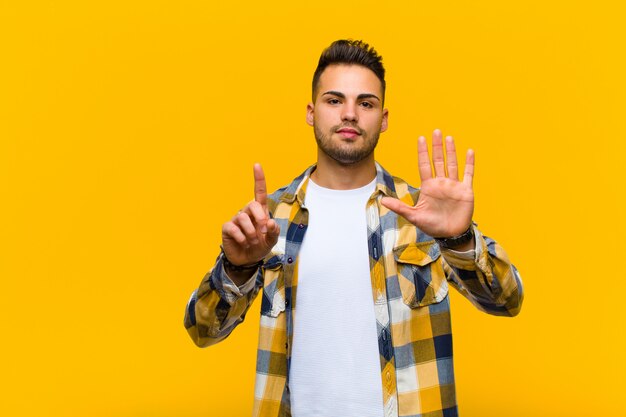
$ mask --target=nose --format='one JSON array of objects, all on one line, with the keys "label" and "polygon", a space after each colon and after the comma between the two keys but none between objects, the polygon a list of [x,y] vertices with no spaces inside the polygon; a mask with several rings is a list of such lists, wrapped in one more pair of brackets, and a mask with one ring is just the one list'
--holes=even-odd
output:
[{"label": "nose", "polygon": [[346,101],[343,106],[342,111],[341,118],[342,116],[342,121],[349,121],[354,122],[358,121],[358,117],[356,109],[356,103],[354,103],[350,101]]}]

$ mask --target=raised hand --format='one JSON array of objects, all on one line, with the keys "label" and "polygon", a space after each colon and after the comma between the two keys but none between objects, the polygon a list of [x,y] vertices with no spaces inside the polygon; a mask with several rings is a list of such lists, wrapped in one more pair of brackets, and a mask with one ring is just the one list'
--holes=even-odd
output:
[{"label": "raised hand", "polygon": [[460,235],[467,230],[471,223],[474,205],[474,198],[472,186],[474,167],[474,154],[471,149],[467,151],[464,175],[463,181],[459,181],[458,174],[458,167],[454,142],[451,136],[446,137],[445,153],[446,157],[444,161],[444,149],[441,131],[437,129],[433,134],[433,152],[432,163],[434,167],[435,176],[433,178],[426,139],[422,136],[418,138],[418,161],[421,184],[418,202],[412,207],[397,199],[385,196],[380,202],[386,207],[405,218],[424,232],[434,237],[451,237]]},{"label": "raised hand", "polygon": [[254,200],[248,204],[228,222],[224,223],[222,230],[222,244],[224,252],[229,261],[236,265],[248,265],[256,263],[265,257],[276,243],[280,232],[278,224],[270,218],[267,203],[267,190],[264,174],[260,164],[254,164]]}]

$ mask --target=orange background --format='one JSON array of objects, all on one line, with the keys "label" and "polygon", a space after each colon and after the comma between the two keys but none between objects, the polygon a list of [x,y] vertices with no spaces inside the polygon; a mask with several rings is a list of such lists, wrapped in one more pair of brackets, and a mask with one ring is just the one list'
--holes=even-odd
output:
[{"label": "orange background", "polygon": [[252,197],[252,163],[263,162],[270,190],[283,186],[316,159],[312,131],[304,121],[312,74],[321,50],[337,38],[362,38],[377,47],[387,67],[389,130],[382,135],[376,157],[387,169],[418,186],[416,139],[437,127],[454,136],[459,150],[476,149],[476,223],[505,247],[524,278],[526,298],[522,314],[513,320],[481,314],[455,292],[452,296],[458,393],[461,416],[625,416],[623,394],[626,369],[623,298],[626,227],[624,204],[625,107],[624,10],[609,1],[373,2],[318,1],[313,3],[164,1],[0,2],[0,255],[2,340],[1,416],[249,416],[252,407],[259,301],[239,328],[222,344],[203,350],[195,347],[182,326],[185,303],[218,253],[221,225]]}]

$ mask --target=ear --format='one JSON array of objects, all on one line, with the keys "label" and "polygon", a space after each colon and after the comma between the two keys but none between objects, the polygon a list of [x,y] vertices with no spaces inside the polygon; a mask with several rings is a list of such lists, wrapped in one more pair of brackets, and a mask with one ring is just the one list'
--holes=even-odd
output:
[{"label": "ear", "polygon": [[379,131],[383,132],[387,130],[388,126],[388,109],[383,109],[383,112],[381,126],[381,130]]},{"label": "ear", "polygon": [[309,103],[307,104],[306,117],[306,121],[308,125],[313,126],[314,124],[314,103]]}]

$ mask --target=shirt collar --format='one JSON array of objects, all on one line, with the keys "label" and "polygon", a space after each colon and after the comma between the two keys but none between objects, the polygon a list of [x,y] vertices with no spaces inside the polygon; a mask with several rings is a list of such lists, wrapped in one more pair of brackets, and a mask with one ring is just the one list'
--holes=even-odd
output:
[{"label": "shirt collar", "polygon": [[[281,202],[292,203],[297,199],[300,206],[304,206],[304,199],[310,176],[316,167],[315,163],[306,169],[301,175],[294,179],[290,185],[284,190],[279,199]],[[397,198],[397,196],[394,179],[377,161],[375,163],[377,173],[376,176],[376,183],[375,190],[373,195],[381,194],[392,197]]]}]

